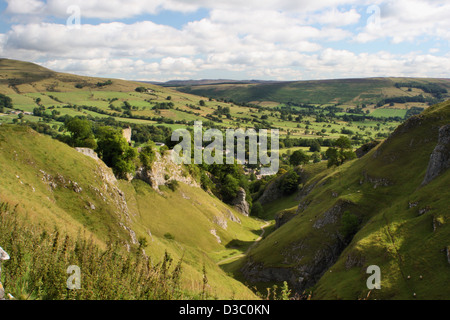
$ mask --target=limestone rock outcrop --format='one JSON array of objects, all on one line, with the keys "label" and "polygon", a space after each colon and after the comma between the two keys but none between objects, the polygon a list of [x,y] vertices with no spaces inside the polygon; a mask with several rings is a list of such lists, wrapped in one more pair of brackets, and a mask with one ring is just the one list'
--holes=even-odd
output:
[{"label": "limestone rock outcrop", "polygon": [[233,200],[232,204],[236,210],[246,216],[249,216],[250,212],[250,210],[248,202],[246,200],[246,193],[244,189],[242,188],[240,188],[235,199]]},{"label": "limestone rock outcrop", "polygon": [[422,183],[422,186],[427,184],[430,182],[450,167],[450,125],[445,125],[440,128],[439,133],[438,143],[431,155],[425,177]]}]

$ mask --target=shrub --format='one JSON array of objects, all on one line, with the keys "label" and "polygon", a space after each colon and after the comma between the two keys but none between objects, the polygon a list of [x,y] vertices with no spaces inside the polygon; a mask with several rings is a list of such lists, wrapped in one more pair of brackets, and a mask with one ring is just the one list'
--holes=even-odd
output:
[{"label": "shrub", "polygon": [[260,218],[262,218],[264,214],[264,210],[263,207],[260,202],[255,202],[252,207],[251,214],[253,216]]},{"label": "shrub", "polygon": [[294,171],[292,170],[287,173],[282,179],[280,187],[284,194],[289,195],[295,192],[298,188],[299,178],[298,174]]},{"label": "shrub", "polygon": [[296,150],[298,151],[293,152],[289,159],[290,164],[294,166],[297,166],[301,164],[307,164],[310,160],[309,156],[301,150]]},{"label": "shrub", "polygon": [[175,191],[178,189],[179,185],[178,181],[174,180],[173,180],[166,182],[166,185],[170,190],[174,192]]},{"label": "shrub", "polygon": [[175,240],[175,236],[171,235],[173,234],[167,233],[163,235],[165,236],[164,237],[169,240]]}]

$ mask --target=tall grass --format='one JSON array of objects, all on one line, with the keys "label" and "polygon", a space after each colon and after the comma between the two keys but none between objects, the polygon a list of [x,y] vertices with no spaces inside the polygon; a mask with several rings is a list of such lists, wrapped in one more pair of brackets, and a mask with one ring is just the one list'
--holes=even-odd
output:
[{"label": "tall grass", "polygon": [[[153,266],[149,260],[142,252],[142,247],[135,248],[129,252],[123,249],[123,244],[112,242],[108,243],[106,249],[101,249],[94,242],[79,234],[75,239],[62,234],[57,230],[49,232],[38,226],[29,224],[16,214],[16,210],[5,203],[0,203],[0,245],[10,254],[11,259],[2,265],[1,280],[7,293],[11,293],[16,299],[61,300],[71,299],[84,300],[169,300],[190,298],[188,294],[182,291],[180,284],[182,269],[182,259],[175,265],[173,260],[167,253],[159,264]],[[78,266],[81,270],[81,289],[69,290],[67,284],[68,278],[72,275],[67,273],[67,268],[72,265]]]}]

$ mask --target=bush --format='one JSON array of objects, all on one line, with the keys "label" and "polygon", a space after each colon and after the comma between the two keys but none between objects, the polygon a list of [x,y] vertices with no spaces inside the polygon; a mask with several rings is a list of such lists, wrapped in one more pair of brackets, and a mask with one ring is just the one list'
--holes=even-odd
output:
[{"label": "bush", "polygon": [[240,187],[239,182],[239,181],[230,174],[227,174],[222,184],[221,189],[221,194],[225,202],[229,202],[236,198],[238,192]]},{"label": "bush", "polygon": [[160,150],[160,154],[163,155],[164,155],[165,152],[169,150],[169,149],[167,145],[165,145],[161,147]]},{"label": "bush", "polygon": [[141,164],[145,169],[150,170],[153,163],[156,157],[155,152],[152,146],[155,144],[151,143],[151,144],[152,145],[143,147],[139,155],[139,159],[141,163]]},{"label": "bush", "polygon": [[135,90],[136,92],[143,93],[147,91],[148,90],[144,87],[137,87]]},{"label": "bush", "polygon": [[295,192],[298,189],[299,177],[298,175],[294,170],[290,171],[286,174],[284,176],[282,179],[280,187],[283,192],[285,195],[289,195]]},{"label": "bush", "polygon": [[178,189],[179,185],[178,181],[174,180],[173,180],[166,182],[166,185],[170,190],[174,192],[175,191]]},{"label": "bush", "polygon": [[263,207],[260,202],[255,202],[252,207],[251,214],[253,216],[260,218],[262,218],[264,214],[264,210]]},{"label": "bush", "polygon": [[171,235],[173,234],[167,233],[163,235],[165,236],[164,237],[169,240],[175,240],[175,236]]},{"label": "bush", "polygon": [[294,152],[293,153],[289,159],[290,164],[294,166],[297,166],[301,164],[307,164],[310,160],[309,156],[304,152],[302,150],[298,150]]},{"label": "bush", "polygon": [[0,94],[0,107],[3,108],[13,108],[12,99],[6,95]]}]

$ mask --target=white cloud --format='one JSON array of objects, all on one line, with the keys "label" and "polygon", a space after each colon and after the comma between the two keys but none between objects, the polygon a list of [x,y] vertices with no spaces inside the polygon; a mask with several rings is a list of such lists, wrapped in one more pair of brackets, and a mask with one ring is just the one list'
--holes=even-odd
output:
[{"label": "white cloud", "polygon": [[350,9],[349,11],[342,11],[335,8],[334,8],[308,16],[307,19],[308,23],[317,23],[325,25],[330,25],[336,27],[345,26],[354,24],[358,23],[362,16],[354,9]]},{"label": "white cloud", "polygon": [[18,15],[27,14],[38,14],[43,12],[45,8],[45,3],[41,1],[37,0],[5,0],[8,4],[6,11],[7,13],[12,14],[20,14]]},{"label": "white cloud", "polygon": [[129,18],[149,13],[156,13],[162,10],[168,10],[180,12],[195,12],[201,8],[238,11],[243,10],[263,10],[297,12],[310,12],[326,8],[349,4],[354,4],[361,1],[355,0],[317,0],[313,1],[307,0],[250,0],[244,1],[238,0],[218,1],[196,0],[97,0],[93,1],[79,0],[47,0],[46,2],[41,0],[7,0],[8,4],[7,11],[12,14],[36,14],[43,10],[48,14],[61,17],[66,15],[68,6],[79,6],[84,16],[88,18],[113,19]]},{"label": "white cloud", "polygon": [[396,44],[404,42],[412,42],[423,36],[450,40],[450,19],[447,18],[450,16],[450,2],[441,0],[388,0],[380,3],[380,21],[379,25],[366,25],[363,31],[358,34],[355,38],[356,42],[365,43],[379,39],[389,39]]},{"label": "white cloud", "polygon": [[[450,40],[450,4],[440,0],[398,0],[319,0],[313,1],[231,0],[227,1],[185,0],[107,0],[86,1],[76,0],[8,0],[7,13],[18,21],[18,17],[28,17],[0,36],[0,55],[30,61],[42,61],[45,66],[57,70],[91,75],[120,74],[130,78],[159,78],[163,79],[193,77],[204,71],[220,70],[241,73],[243,77],[283,79],[351,77],[409,75],[450,76],[449,55],[433,56],[439,52],[429,48],[406,54],[393,54],[376,47],[364,49],[364,44],[379,39],[389,39],[394,43],[413,42],[422,37]],[[114,20],[167,10],[182,12],[193,12],[200,8],[209,8],[209,15],[203,19],[187,23],[180,29],[148,21],[124,22]],[[67,17],[67,6],[79,5],[82,17],[105,19],[104,23],[94,25],[82,23],[79,29],[72,29],[63,24],[54,23],[48,16]],[[373,4],[380,6],[381,25],[359,25],[368,17],[366,9]],[[337,42],[339,48],[345,48],[350,41],[352,46],[358,46],[358,53],[343,49],[331,49]],[[439,54],[446,49],[435,42],[434,47],[440,47]]]}]

